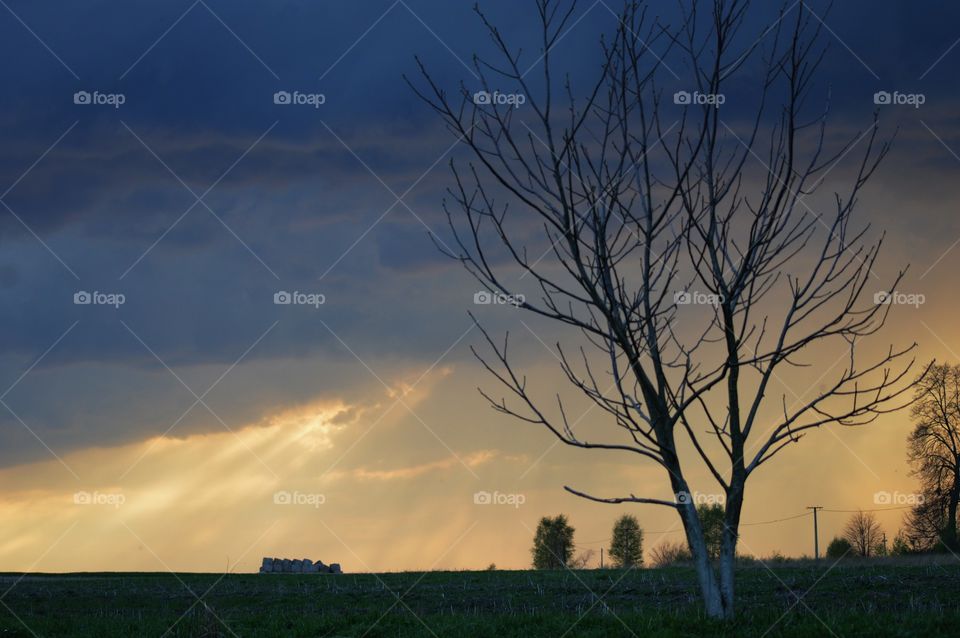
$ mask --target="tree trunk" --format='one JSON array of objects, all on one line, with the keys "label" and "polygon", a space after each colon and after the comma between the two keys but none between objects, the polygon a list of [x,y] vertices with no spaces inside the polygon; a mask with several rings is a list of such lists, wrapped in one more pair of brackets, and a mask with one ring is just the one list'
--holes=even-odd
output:
[{"label": "tree trunk", "polygon": [[694,563],[707,617],[714,619],[732,618],[732,606],[729,615],[725,611],[719,581],[712,567],[703,528],[689,487],[684,478],[677,453],[673,433],[669,428],[662,427],[657,430],[658,440],[664,452],[664,466],[669,474],[671,486],[675,495],[685,495],[689,497],[678,503],[678,509]]},{"label": "tree trunk", "polygon": [[739,533],[738,532],[744,496],[744,481],[734,480],[727,492],[727,496],[720,557],[719,572],[721,595],[723,605],[724,617],[731,620],[734,616],[736,551]]},{"label": "tree trunk", "polygon": [[[668,472],[671,486],[678,499],[678,510],[696,571],[698,581],[705,607],[706,614],[709,618],[722,619],[725,615],[718,581],[712,568],[702,525],[693,500],[689,497],[692,493],[684,478],[677,454],[673,432],[668,428],[659,428],[657,433],[659,442],[664,451],[664,465]],[[680,495],[688,495],[686,499],[680,500]]]},{"label": "tree trunk", "polygon": [[716,575],[712,568],[703,530],[693,502],[687,502],[680,508],[680,512],[697,575],[698,582],[704,602],[706,615],[710,618],[717,619],[729,618],[725,613],[721,591]]},{"label": "tree trunk", "polygon": [[957,527],[958,502],[960,502],[960,469],[954,475],[954,483],[949,495],[947,517],[943,534],[943,542],[946,547],[952,551],[957,551],[960,547],[960,542],[958,542]]}]

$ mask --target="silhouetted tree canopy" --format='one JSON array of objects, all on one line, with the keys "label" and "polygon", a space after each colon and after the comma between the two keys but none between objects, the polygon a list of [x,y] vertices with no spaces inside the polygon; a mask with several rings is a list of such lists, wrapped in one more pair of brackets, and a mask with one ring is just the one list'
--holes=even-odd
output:
[{"label": "silhouetted tree canopy", "polygon": [[534,569],[560,569],[566,567],[572,559],[574,548],[573,542],[574,528],[570,526],[565,515],[561,514],[554,517],[544,517],[540,520],[535,535],[532,551]]},{"label": "silhouetted tree canopy", "polygon": [[861,557],[869,557],[885,553],[885,539],[883,530],[873,513],[860,511],[852,515],[843,532],[843,537],[850,545],[854,554]]},{"label": "silhouetted tree canopy", "polygon": [[623,515],[614,523],[611,545],[609,549],[610,556],[615,566],[623,568],[629,568],[642,565],[643,561],[642,550],[642,543],[643,533],[638,521],[633,515]]},{"label": "silhouetted tree canopy", "polygon": [[849,541],[841,537],[834,537],[829,544],[826,551],[826,557],[833,559],[838,559],[852,554],[853,548]]},{"label": "silhouetted tree canopy", "polygon": [[723,504],[701,504],[697,506],[697,510],[702,522],[706,544],[708,554],[711,560],[719,559],[723,540],[725,510]]},{"label": "silhouetted tree canopy", "polygon": [[909,546],[922,550],[930,550],[939,547],[956,551],[960,548],[958,537],[958,504],[960,500],[960,366],[945,364],[931,366],[926,374],[917,380],[915,400],[911,411],[915,427],[908,437],[908,458],[913,474],[920,480],[922,499],[906,516],[905,532]]}]

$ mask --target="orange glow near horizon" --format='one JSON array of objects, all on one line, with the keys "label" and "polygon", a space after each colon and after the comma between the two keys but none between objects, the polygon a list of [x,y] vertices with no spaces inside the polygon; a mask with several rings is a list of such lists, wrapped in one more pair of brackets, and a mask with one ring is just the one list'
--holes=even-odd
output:
[{"label": "orange glow near horizon", "polygon": [[[614,518],[624,511],[637,515],[646,531],[645,551],[666,540],[682,541],[677,515],[662,506],[617,507],[587,502],[562,491],[565,484],[604,496],[628,492],[659,495],[665,488],[658,468],[616,455],[593,455],[555,445],[547,433],[477,409],[478,417],[468,418],[458,399],[471,389],[449,369],[435,371],[416,390],[384,390],[366,406],[327,400],[290,407],[243,427],[175,438],[158,436],[125,446],[83,449],[63,456],[65,466],[53,460],[0,470],[0,569],[11,571],[255,571],[262,556],[304,557],[343,564],[348,571],[484,568],[492,562],[503,568],[527,568],[530,542],[538,517],[564,511],[577,530],[578,553],[601,548]],[[871,506],[876,492],[907,493],[913,488],[901,453],[907,418],[902,414],[886,418],[874,431],[821,432],[784,453],[774,471],[763,469],[749,484],[745,523],[759,523],[794,516],[813,503],[843,510]],[[808,517],[743,528],[741,551],[755,555],[812,553],[812,522]],[[821,548],[838,532],[848,514],[821,513]],[[898,528],[902,510],[879,513],[890,540]],[[709,481],[698,471],[691,482],[709,494]],[[485,492],[495,495],[492,504],[475,495]]]}]

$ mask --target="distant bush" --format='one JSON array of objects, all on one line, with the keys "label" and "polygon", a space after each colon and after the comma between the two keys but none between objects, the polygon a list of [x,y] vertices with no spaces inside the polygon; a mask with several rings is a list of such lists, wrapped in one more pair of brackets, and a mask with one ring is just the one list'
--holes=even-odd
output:
[{"label": "distant bush", "polygon": [[737,563],[744,565],[754,565],[759,561],[756,557],[750,554],[742,554],[738,553],[736,556]]},{"label": "distant bush", "polygon": [[[662,567],[692,562],[692,556],[686,544],[680,541],[675,542],[665,541],[651,551],[651,564],[655,567]],[[771,554],[761,557],[756,557],[750,554],[736,554],[736,562],[741,566],[776,565],[785,565],[802,560],[808,560],[810,557],[803,557],[799,559],[787,557],[780,550],[774,550]]]},{"label": "distant bush", "polygon": [[682,563],[686,563],[692,560],[691,554],[686,544],[682,542],[677,542],[665,541],[651,550],[651,562],[654,567],[665,567]]},{"label": "distant bush", "polygon": [[851,544],[847,539],[839,537],[834,537],[828,545],[826,554],[828,558],[833,558],[838,559],[844,556],[851,555],[853,548]]}]

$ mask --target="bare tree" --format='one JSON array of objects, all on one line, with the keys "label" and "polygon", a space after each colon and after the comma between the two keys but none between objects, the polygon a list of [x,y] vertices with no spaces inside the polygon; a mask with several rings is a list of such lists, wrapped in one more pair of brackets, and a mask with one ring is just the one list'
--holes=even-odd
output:
[{"label": "bare tree", "polygon": [[960,499],[960,367],[947,364],[937,365],[931,364],[928,373],[916,383],[915,401],[911,411],[915,426],[908,438],[908,459],[913,469],[913,474],[920,479],[923,501],[910,511],[906,518],[907,535],[913,546],[932,549],[939,543],[954,551],[960,549],[957,531],[958,503]]},{"label": "bare tree", "polygon": [[590,565],[594,560],[596,553],[596,551],[592,549],[585,549],[570,560],[569,567],[572,569],[588,569]]},{"label": "bare tree", "polygon": [[[831,152],[825,149],[826,108],[812,112],[806,101],[823,52],[815,44],[823,24],[798,2],[763,33],[744,35],[746,1],[717,0],[704,15],[695,4],[679,3],[680,23],[672,28],[647,18],[644,5],[628,0],[611,35],[601,38],[597,74],[584,89],[556,70],[552,52],[578,16],[576,1],[535,0],[540,20],[536,55],[531,59],[509,44],[481,10],[476,9],[500,55],[497,61],[473,58],[480,85],[449,92],[420,64],[425,86],[415,88],[469,149],[474,161],[465,169],[452,162],[455,183],[447,210],[454,249],[449,250],[485,288],[570,331],[574,344],[555,343],[561,369],[569,383],[609,417],[613,434],[576,432],[562,396],[544,402],[510,359],[509,334],[500,342],[481,327],[492,355],[474,353],[505,390],[503,398],[483,392],[498,412],[547,428],[567,446],[625,453],[662,467],[674,496],[595,496],[567,486],[569,492],[601,503],[643,503],[675,508],[681,518],[708,616],[731,618],[734,613],[734,561],[748,476],[810,430],[832,424],[860,426],[900,406],[900,396],[910,388],[911,348],[888,348],[864,364],[859,344],[882,327],[891,306],[874,302],[869,284],[882,240],[868,242],[867,228],[853,229],[850,218],[858,195],[889,147],[878,143],[876,121]],[[720,561],[712,567],[701,521],[692,498],[688,479],[699,464],[726,493]],[[722,118],[718,103],[730,78],[750,60],[763,66],[747,125],[738,119],[739,135]],[[780,374],[810,365],[816,349],[845,354],[842,370],[822,379],[812,398],[773,391]],[[851,156],[860,144],[847,192],[834,194],[828,212],[815,212],[807,202],[834,164]],[[681,60],[692,70],[684,93],[668,105],[661,87],[667,58]],[[525,97],[525,102],[481,98],[511,89]],[[692,288],[710,304],[690,306]],[[902,273],[885,288],[894,291]],[[680,458],[687,441],[692,453]]]},{"label": "bare tree", "polygon": [[866,558],[882,553],[885,548],[885,537],[882,528],[873,513],[860,511],[854,514],[848,522],[843,531],[843,539],[849,543],[854,554]]}]

